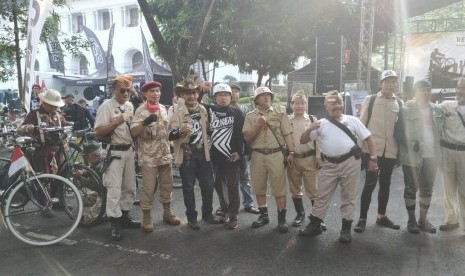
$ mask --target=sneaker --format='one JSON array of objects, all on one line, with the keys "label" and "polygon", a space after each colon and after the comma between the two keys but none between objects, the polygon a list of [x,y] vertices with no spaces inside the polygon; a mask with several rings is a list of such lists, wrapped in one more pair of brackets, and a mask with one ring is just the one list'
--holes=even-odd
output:
[{"label": "sneaker", "polygon": [[223,214],[225,215],[220,216],[218,220],[222,223],[225,224],[229,223],[230,219],[228,215],[227,214]]},{"label": "sneaker", "polygon": [[200,228],[200,226],[197,219],[191,219],[193,220],[188,220],[188,225],[191,229],[195,230],[199,230]]},{"label": "sneaker", "polygon": [[457,229],[459,227],[459,223],[451,224],[447,223],[439,226],[439,230],[444,231],[451,231]]},{"label": "sneaker", "polygon": [[432,234],[436,233],[436,229],[428,220],[420,221],[419,219],[418,224],[418,228],[423,231],[428,233],[432,233]]},{"label": "sneaker", "polygon": [[359,219],[358,223],[357,224],[354,228],[354,231],[358,233],[363,233],[365,231],[366,227],[366,219]]},{"label": "sneaker", "polygon": [[408,221],[407,228],[408,232],[415,234],[419,234],[420,232],[419,227],[418,229],[418,225],[416,221],[416,220],[413,219]]},{"label": "sneaker", "polygon": [[224,213],[221,207],[218,207],[216,211],[215,210],[215,215],[218,216],[224,216]]},{"label": "sneaker", "polygon": [[377,219],[376,224],[377,224],[384,227],[393,229],[398,230],[400,229],[400,225],[397,225],[391,220],[386,216],[385,216],[380,219]]},{"label": "sneaker", "polygon": [[228,222],[224,225],[227,230],[233,230],[237,228],[238,226],[238,222],[237,217],[231,217]]}]

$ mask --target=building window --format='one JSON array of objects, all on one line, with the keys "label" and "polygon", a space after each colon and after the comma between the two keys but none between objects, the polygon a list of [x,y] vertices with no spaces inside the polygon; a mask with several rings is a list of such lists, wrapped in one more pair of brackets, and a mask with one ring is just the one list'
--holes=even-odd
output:
[{"label": "building window", "polygon": [[106,11],[100,11],[98,14],[100,29],[101,30],[106,30],[110,29],[111,23],[111,16],[109,11],[108,10]]},{"label": "building window", "polygon": [[79,74],[82,75],[88,75],[88,63],[86,58],[84,57],[80,59],[79,64]]},{"label": "building window", "polygon": [[138,51],[139,52],[134,53],[134,55],[132,57],[132,69],[135,69],[140,66],[143,62],[143,57],[142,53]]},{"label": "building window", "polygon": [[85,26],[84,16],[81,14],[73,14],[72,17],[72,32],[74,33],[78,33],[82,31],[82,27]]},{"label": "building window", "polygon": [[139,10],[136,6],[135,8],[130,8],[129,11],[128,21],[127,26],[130,27],[135,27],[139,25]]}]

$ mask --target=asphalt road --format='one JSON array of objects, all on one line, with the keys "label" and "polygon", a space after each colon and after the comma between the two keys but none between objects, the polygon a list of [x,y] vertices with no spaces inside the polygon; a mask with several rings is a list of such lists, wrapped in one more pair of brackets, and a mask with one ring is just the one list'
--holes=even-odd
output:
[{"label": "asphalt road", "polygon": [[[339,194],[338,190],[325,220],[329,230],[314,239],[297,236],[298,229],[292,228],[288,234],[281,234],[276,231],[277,217],[274,199],[269,198],[271,224],[259,229],[251,229],[251,223],[257,216],[242,211],[239,215],[239,228],[232,231],[225,230],[221,225],[210,225],[202,223],[199,232],[187,228],[181,189],[174,189],[173,211],[183,219],[182,226],[170,226],[162,223],[162,208],[159,202],[154,205],[156,231],[147,235],[140,230],[123,230],[124,239],[117,243],[108,238],[109,224],[105,223],[89,228],[79,228],[63,243],[46,247],[33,247],[18,241],[2,224],[0,230],[0,275],[465,275],[465,233],[462,228],[446,233],[440,231],[436,234],[421,233],[415,236],[406,231],[407,217],[403,201],[403,185],[401,169],[395,169],[387,215],[402,226],[400,231],[382,228],[375,224],[377,204],[377,188],[372,201],[366,232],[362,234],[354,233],[352,244],[342,244],[337,241],[341,225],[339,210]],[[437,227],[443,222],[442,191],[442,180],[437,177],[430,214],[431,223]],[[288,221],[292,220],[295,214],[292,202],[288,199]],[[141,218],[140,207],[134,206],[134,217]],[[308,214],[310,210],[310,203],[307,199],[305,205]],[[215,194],[214,209],[219,205]],[[197,186],[196,195],[200,199],[200,191]]]}]

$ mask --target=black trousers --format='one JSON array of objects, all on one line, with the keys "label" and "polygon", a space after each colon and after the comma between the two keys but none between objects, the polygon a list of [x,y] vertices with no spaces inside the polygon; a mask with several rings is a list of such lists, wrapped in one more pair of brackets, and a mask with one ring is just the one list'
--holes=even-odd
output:
[{"label": "black trousers", "polygon": [[215,189],[218,194],[221,207],[224,213],[232,216],[236,216],[239,211],[240,202],[239,189],[239,181],[240,173],[241,161],[227,163],[217,164],[215,165],[216,169],[215,182]]},{"label": "black trousers", "polygon": [[378,155],[378,172],[370,172],[366,169],[366,177],[364,186],[361,197],[361,201],[360,218],[365,219],[367,218],[367,214],[371,200],[372,194],[379,179],[378,204],[378,214],[384,215],[386,212],[387,204],[389,199],[391,180],[393,170],[396,163],[396,159],[391,158],[379,157]]}]

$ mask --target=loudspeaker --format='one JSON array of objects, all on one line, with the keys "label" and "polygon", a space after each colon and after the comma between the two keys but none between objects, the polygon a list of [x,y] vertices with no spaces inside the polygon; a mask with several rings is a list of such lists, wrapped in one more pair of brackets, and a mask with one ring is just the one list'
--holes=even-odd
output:
[{"label": "loudspeaker", "polygon": [[316,88],[315,90],[318,95],[333,90],[341,91],[342,83],[342,66],[343,52],[346,47],[346,41],[344,37],[339,35],[335,36],[325,36],[317,38],[316,53]]}]

